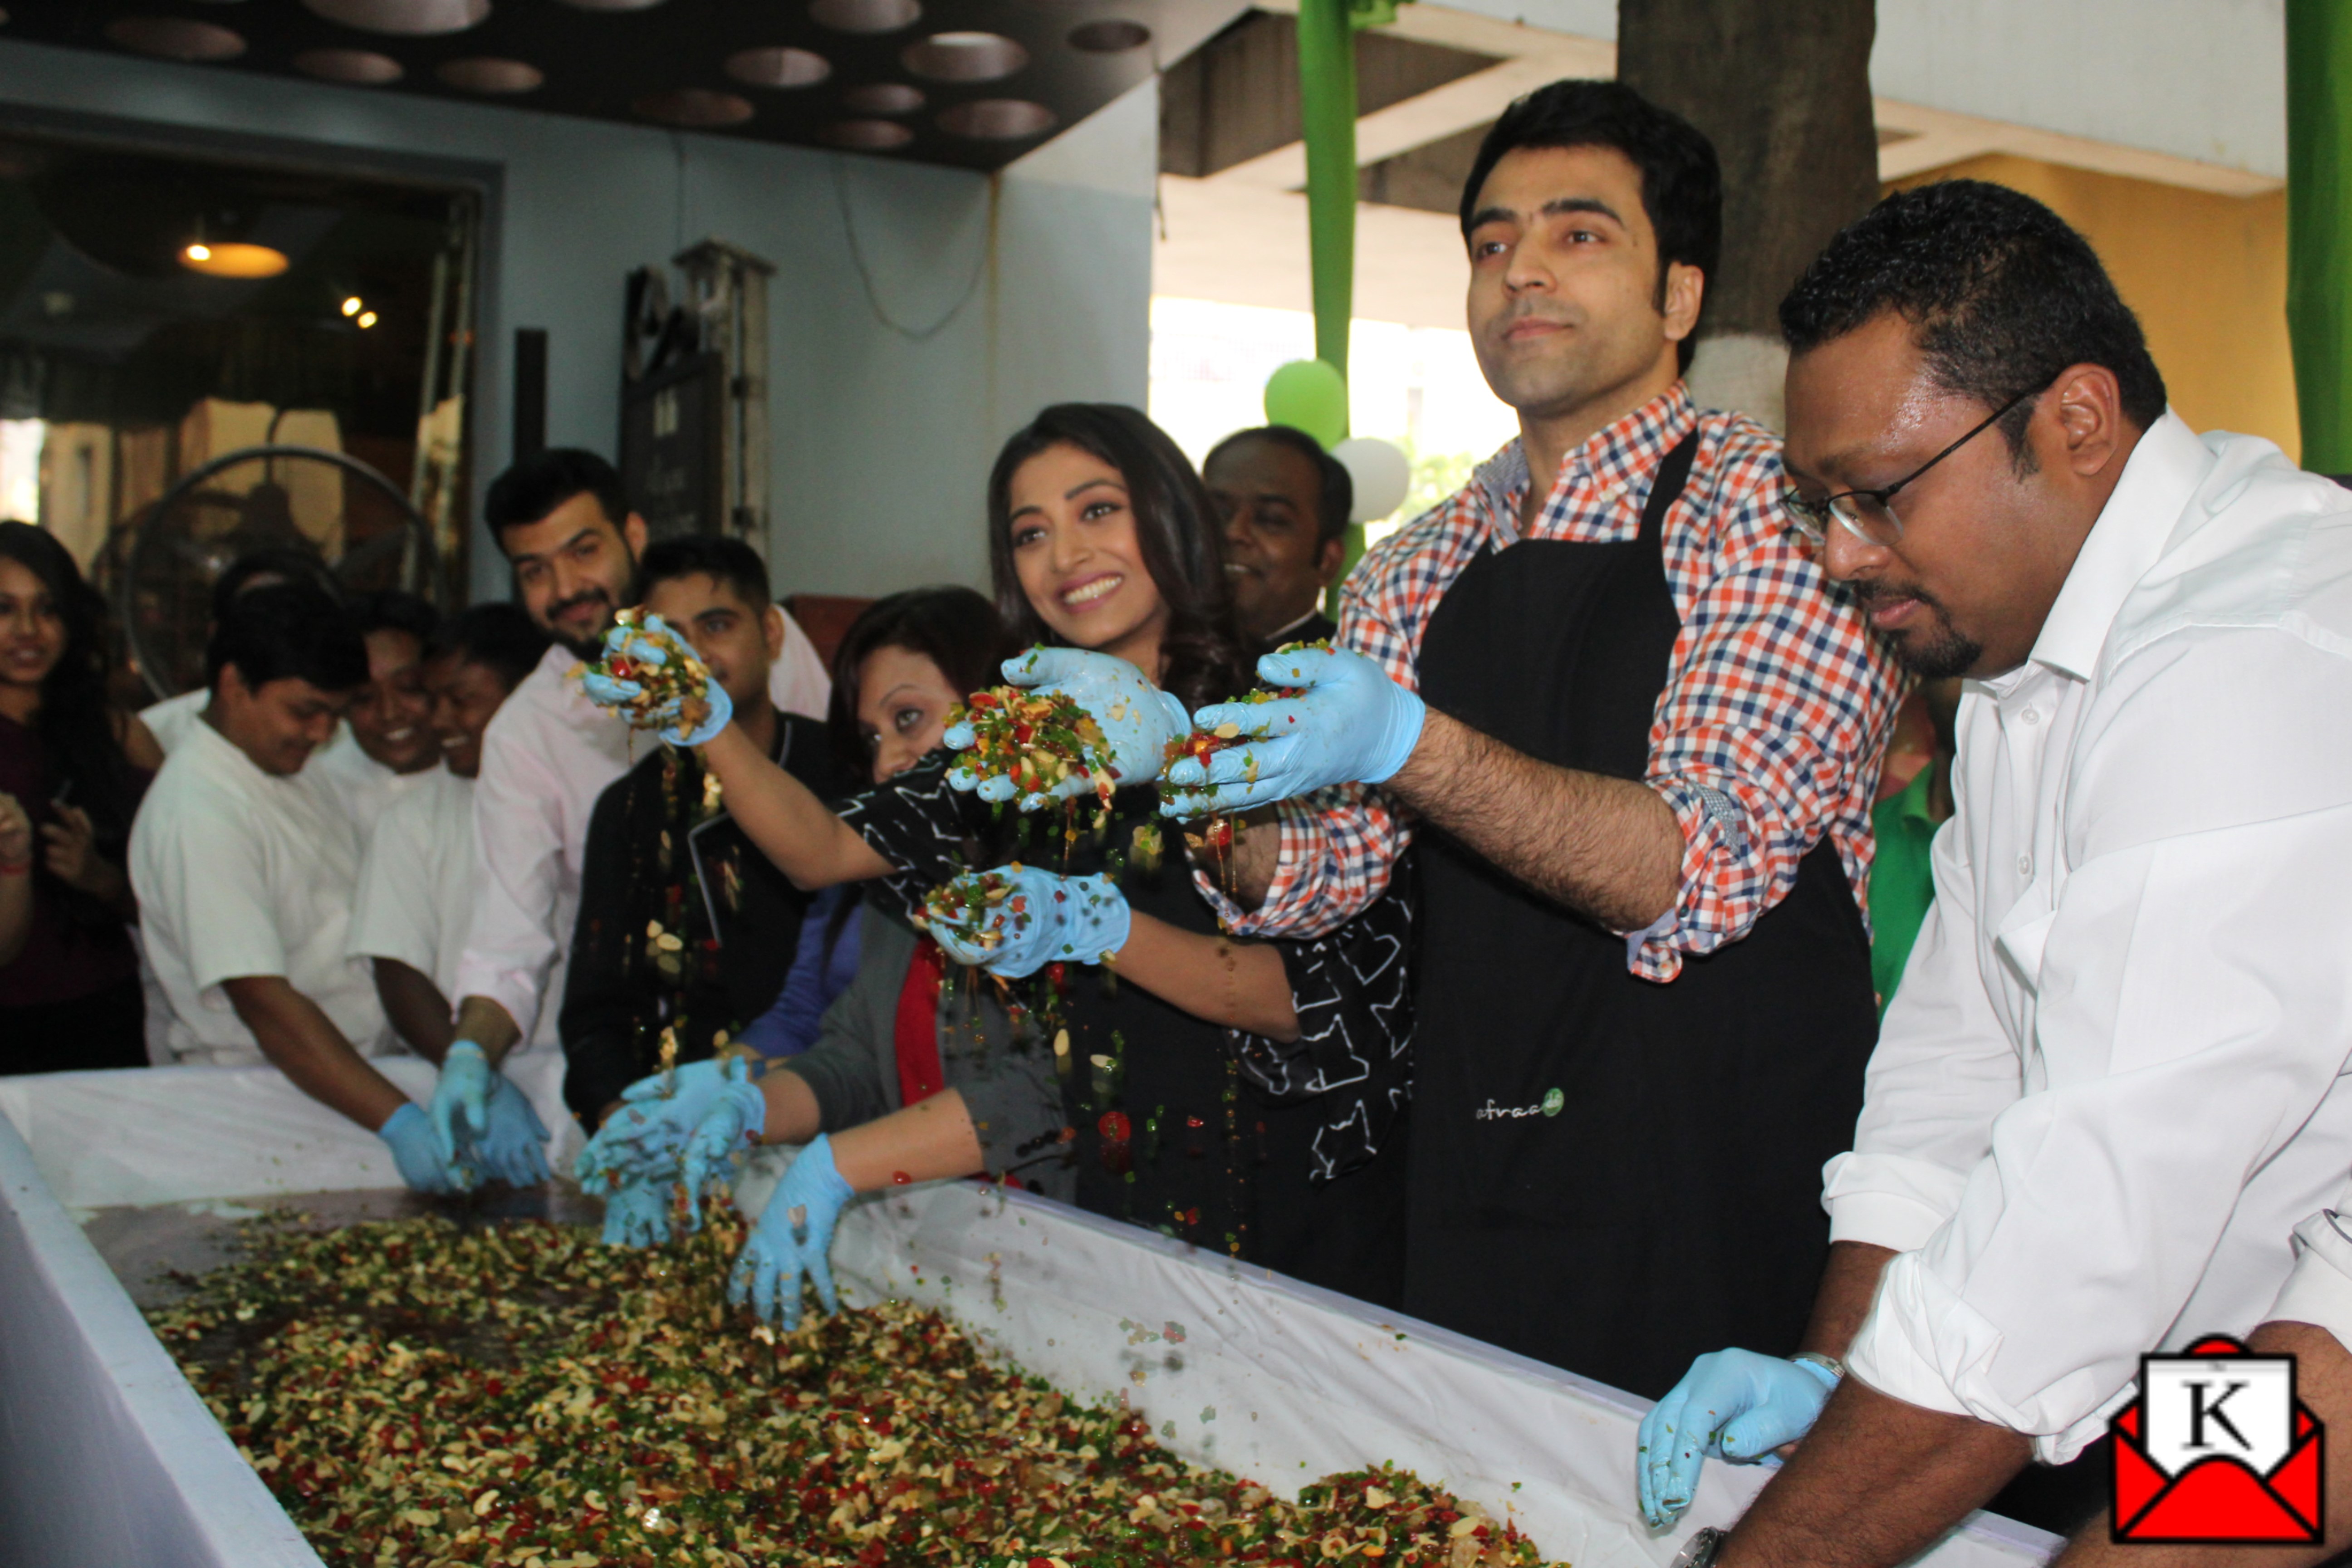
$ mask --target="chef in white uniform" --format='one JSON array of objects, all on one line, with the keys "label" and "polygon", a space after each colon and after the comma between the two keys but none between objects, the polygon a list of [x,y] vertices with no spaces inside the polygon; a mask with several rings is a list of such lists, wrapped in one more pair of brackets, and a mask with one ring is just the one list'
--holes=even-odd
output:
[{"label": "chef in white uniform", "polygon": [[152,784],[131,835],[130,875],[140,901],[146,949],[170,1007],[169,1047],[181,1062],[276,1066],[307,1093],[384,1138],[411,1186],[443,1191],[453,1182],[446,1163],[436,1157],[424,1113],[365,1058],[385,1044],[385,1020],[367,969],[346,955],[361,852],[356,830],[308,766],[367,674],[366,651],[344,608],[312,584],[288,582],[239,595],[214,635],[208,653],[210,700]]},{"label": "chef in white uniform", "polygon": [[503,701],[537,665],[549,641],[521,608],[504,603],[473,606],[442,625],[423,650],[422,685],[428,705],[428,726],[442,763],[392,802],[377,821],[362,865],[349,952],[371,963],[379,997],[395,1031],[416,1051],[437,1064],[454,1037],[454,994],[471,925],[477,859],[473,826],[474,795],[485,731]]}]

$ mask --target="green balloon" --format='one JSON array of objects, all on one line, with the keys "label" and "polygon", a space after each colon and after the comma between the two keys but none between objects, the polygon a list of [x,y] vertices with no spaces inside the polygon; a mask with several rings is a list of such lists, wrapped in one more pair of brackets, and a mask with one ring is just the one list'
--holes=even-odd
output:
[{"label": "green balloon", "polygon": [[1278,367],[1270,377],[1264,395],[1265,413],[1269,423],[1291,426],[1308,434],[1328,449],[1346,437],[1349,425],[1349,401],[1346,379],[1339,370],[1321,359],[1294,361]]}]

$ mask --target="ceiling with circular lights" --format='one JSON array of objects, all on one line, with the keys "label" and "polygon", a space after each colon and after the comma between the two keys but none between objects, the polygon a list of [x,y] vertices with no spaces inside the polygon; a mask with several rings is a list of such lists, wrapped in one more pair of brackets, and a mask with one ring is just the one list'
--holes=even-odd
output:
[{"label": "ceiling with circular lights", "polygon": [[0,36],[170,61],[195,69],[278,76],[345,90],[493,105],[982,169],[1000,168],[1196,47],[1246,9],[1243,0],[272,0],[267,5],[223,5],[215,0],[77,0],[77,4],[0,12]]}]

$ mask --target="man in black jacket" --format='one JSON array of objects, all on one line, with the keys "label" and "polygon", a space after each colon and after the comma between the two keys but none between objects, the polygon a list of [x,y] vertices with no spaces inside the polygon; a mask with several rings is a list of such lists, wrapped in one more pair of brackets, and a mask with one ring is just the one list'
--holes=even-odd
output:
[{"label": "man in black jacket", "polygon": [[[744,837],[695,752],[657,745],[601,795],[591,817],[571,963],[559,1023],[567,1059],[566,1103],[593,1132],[629,1083],[658,1068],[663,1033],[675,1030],[679,1063],[708,1058],[772,1005],[791,966],[809,900]],[[740,541],[696,535],[665,541],[646,550],[640,566],[645,605],[686,637],[733,702],[737,723],[781,765],[823,796],[839,785],[822,724],[777,711],[767,694],[771,668],[783,647],[784,627],[760,557]]]}]

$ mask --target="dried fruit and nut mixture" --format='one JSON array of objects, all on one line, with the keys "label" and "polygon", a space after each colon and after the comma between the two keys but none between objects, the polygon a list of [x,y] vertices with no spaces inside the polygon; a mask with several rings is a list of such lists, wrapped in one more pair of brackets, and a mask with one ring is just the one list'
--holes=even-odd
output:
[{"label": "dried fruit and nut mixture", "polygon": [[1107,806],[1116,785],[1113,761],[1102,728],[1080,703],[1062,692],[1037,692],[1009,685],[971,694],[964,704],[950,712],[950,722],[968,722],[973,733],[973,744],[958,754],[958,763],[977,778],[1009,777],[1019,795],[1043,793],[1073,775],[1087,776],[1097,797]]},{"label": "dried fruit and nut mixture", "polygon": [[706,694],[710,683],[709,672],[685,639],[657,617],[646,616],[638,608],[619,610],[614,619],[619,626],[635,630],[630,645],[642,641],[660,648],[666,660],[657,664],[636,659],[625,651],[610,653],[584,667],[586,670],[637,684],[640,691],[626,703],[623,715],[631,727],[641,729],[676,728],[690,731],[702,726],[711,711]]},{"label": "dried fruit and nut mixture", "polygon": [[247,1222],[240,1260],[197,1279],[190,1298],[148,1315],[223,1425],[329,1563],[590,1568],[591,1564],[965,1564],[1027,1568],[1224,1563],[1309,1564],[1345,1559],[1419,1568],[1490,1568],[1540,1561],[1515,1527],[1391,1468],[1327,1478],[1289,1503],[1250,1482],[1181,1461],[1159,1448],[1139,1410],[1082,1405],[986,1357],[948,1318],[902,1302],[807,1317],[801,1331],[781,1335],[726,1308],[723,1283],[744,1227],[722,1206],[700,1232],[675,1247],[635,1251],[602,1247],[592,1229],[531,1221],[463,1228],[434,1216],[319,1232],[279,1218]]}]

